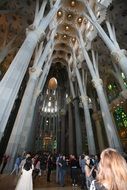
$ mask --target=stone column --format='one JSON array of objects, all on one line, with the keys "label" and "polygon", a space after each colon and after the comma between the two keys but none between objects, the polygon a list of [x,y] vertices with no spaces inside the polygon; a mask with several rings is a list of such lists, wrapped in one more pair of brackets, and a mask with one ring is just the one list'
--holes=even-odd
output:
[{"label": "stone column", "polygon": [[57,113],[55,116],[55,134],[56,146],[56,151],[58,151],[57,142],[57,129],[58,125],[57,120]]},{"label": "stone column", "polygon": [[75,123],[76,139],[76,149],[77,155],[81,155],[82,153],[82,139],[81,130],[80,121],[79,110],[78,101],[75,94],[74,86],[72,81],[71,74],[70,66],[68,66],[68,71],[69,81],[71,92],[73,99],[74,105],[74,109]]},{"label": "stone column", "polygon": [[43,33],[43,31],[45,31],[51,21],[59,8],[59,6],[60,0],[57,0],[53,7],[46,17],[45,16],[43,20],[41,17],[41,20],[39,24],[35,30],[31,31],[28,33],[26,38],[18,52],[11,64],[8,70],[2,80],[0,84],[0,141],[4,133],[4,132],[9,116],[11,111],[18,92],[23,79],[29,64],[31,58],[34,51],[36,45]]},{"label": "stone column", "polygon": [[60,136],[61,138],[61,126],[60,121],[61,123],[60,116],[60,108],[61,110],[60,104],[61,98],[60,94],[60,90],[61,89],[57,88],[57,92],[56,96],[57,100],[57,107],[58,105],[57,109],[58,108],[56,120],[56,125],[57,123],[56,128],[56,132],[57,146],[57,152],[60,153],[61,143]]},{"label": "stone column", "polygon": [[58,114],[57,119],[57,152],[59,152],[60,154],[61,150],[61,137],[60,139],[61,135],[61,132],[60,119]]},{"label": "stone column", "polygon": [[25,95],[23,97],[20,108],[16,119],[14,125],[9,141],[6,151],[6,154],[11,155],[11,160],[12,162],[14,158],[17,150],[17,148],[19,144],[19,143],[23,143],[23,141],[26,140],[22,138],[22,142],[20,142],[20,136],[22,132],[24,121],[25,123],[25,117],[26,119],[27,112],[31,103],[33,93],[37,80],[38,77],[35,77],[38,75],[39,77],[41,70],[40,71],[32,70],[30,68],[30,78],[27,88],[25,92]]},{"label": "stone column", "polygon": [[109,109],[105,96],[102,85],[102,80],[100,79],[94,79],[92,80],[96,89],[99,99],[100,102],[100,106],[101,110],[104,123],[107,136],[109,144],[109,146],[118,150],[122,152],[122,146],[120,140],[118,136],[118,131],[117,133],[116,127],[112,120],[111,115],[109,111]]},{"label": "stone column", "polygon": [[[110,114],[106,98],[103,90],[102,81],[99,77],[99,72],[95,62],[94,60],[92,65],[92,63],[89,56],[87,51],[86,50],[84,42],[80,31],[78,31],[79,33],[80,42],[84,57],[86,60],[87,65],[92,77],[92,81],[97,92],[99,98],[100,104],[100,106],[104,123],[107,136],[109,144],[110,147],[115,148],[120,151],[122,151],[122,147],[120,141],[118,137],[118,135],[115,124],[112,121],[111,114]],[[94,63],[94,68],[93,66]]]},{"label": "stone column", "polygon": [[74,53],[73,52],[74,61],[73,59],[74,63],[75,69],[77,80],[79,86],[79,90],[81,95],[81,98],[84,110],[85,119],[86,129],[87,134],[88,146],[89,154],[91,154],[95,155],[96,153],[94,138],[92,127],[92,125],[89,111],[88,102],[88,98],[86,93],[86,89],[84,85],[84,89],[83,86],[80,74],[78,68],[76,66],[76,58]]},{"label": "stone column", "polygon": [[[35,136],[36,132],[36,125],[38,118],[38,113],[39,101],[37,97],[36,96],[36,99],[34,95],[34,100],[35,104],[33,112],[32,123],[30,122],[31,124],[29,128],[29,134],[28,134],[26,139],[25,137],[25,147],[23,145],[22,149],[23,151],[23,146],[24,148],[24,150],[33,152],[34,151],[34,147],[36,139],[36,134]],[[31,117],[29,118],[30,120],[26,120],[29,122],[31,120]],[[30,108],[30,112],[32,111]],[[27,138],[27,143],[26,141]]]},{"label": "stone column", "polygon": [[65,154],[65,119],[66,113],[64,109],[62,109],[61,112],[61,140],[60,138],[61,144],[61,149],[60,147],[61,153]]},{"label": "stone column", "polygon": [[[20,129],[20,135],[18,139],[20,142],[18,151],[22,151],[22,149],[24,149],[28,140],[28,136],[30,129],[33,116],[33,112],[35,104],[37,97],[37,92],[39,96],[39,92],[40,93],[42,89],[41,88],[37,83],[38,81],[42,70],[40,69],[42,68],[46,58],[49,52],[49,58],[47,59],[51,59],[50,58],[52,54],[52,49],[51,51],[50,47],[52,45],[54,36],[54,29],[51,36],[51,38],[46,45],[46,46],[42,54],[39,55],[39,51],[41,50],[41,44],[37,54],[36,52],[35,61],[33,67],[31,68],[32,74],[34,77],[35,82],[31,80],[31,77],[30,77],[24,94],[20,107],[18,114],[18,118],[19,122],[15,122],[14,128]],[[43,72],[41,78],[41,80],[45,81],[44,80],[45,75],[48,75],[44,71],[48,72],[48,66],[50,66],[51,65],[49,60],[48,61],[45,65],[44,68],[46,67],[46,68]],[[13,136],[13,131],[12,129],[12,134],[10,138]],[[18,148],[18,142],[15,141],[15,142],[17,145]],[[37,71],[41,71],[40,72],[38,75]],[[27,105],[26,107],[26,103],[27,101]],[[8,149],[6,150],[7,152],[8,150]],[[10,146],[9,148],[10,151]],[[29,105],[28,103],[29,101]],[[12,139],[14,140],[14,138]],[[50,51],[49,50],[50,48]],[[14,147],[13,148],[14,150]]]},{"label": "stone column", "polygon": [[123,74],[124,72],[127,78],[127,55],[126,57],[127,53],[126,50],[122,49],[121,50],[116,39],[115,33],[115,29],[114,31],[108,24],[109,37],[106,33],[98,22],[98,21],[91,8],[88,2],[89,1],[85,1],[86,6],[88,11],[90,15],[90,18],[85,12],[84,15],[91,23],[97,30],[99,35],[104,42],[107,46],[111,53],[111,55],[115,61],[117,63],[118,63],[123,72]]},{"label": "stone column", "polygon": [[[7,154],[11,155],[11,159],[10,166],[11,168],[11,163],[12,165],[17,151],[17,149],[21,152],[26,147],[30,130],[31,125],[34,112],[34,109],[37,98],[37,93],[41,91],[42,90],[40,86],[37,85],[39,77],[42,71],[39,64],[39,68],[38,65],[35,69],[34,67],[30,69],[30,77],[24,94],[16,120],[10,137],[6,151],[6,155]],[[46,74],[47,77],[47,73],[45,72],[48,72],[51,65],[51,61],[49,61],[49,62],[45,64],[44,70],[40,79],[43,80]],[[46,56],[45,50],[44,52],[44,56]],[[49,56],[50,59],[51,55],[51,53]],[[41,58],[42,61],[43,57],[43,55]],[[40,64],[43,64],[43,60],[42,63]],[[29,111],[29,115],[28,113]]]},{"label": "stone column", "polygon": [[[20,128],[20,131],[22,127],[22,133],[20,134],[20,143],[18,148],[18,152],[19,150],[21,153],[22,148],[24,150],[26,148],[29,135],[31,129],[33,116],[34,114],[34,110],[37,98],[42,90],[43,90],[43,86],[39,86],[39,84],[40,80],[41,82],[42,80],[45,85],[46,76],[48,75],[49,69],[51,65],[51,61],[50,61],[46,62],[46,63],[44,67],[43,72],[41,76],[39,82],[37,79],[38,83],[38,85],[37,83],[33,92],[31,91],[30,95],[28,95],[29,99],[30,102],[30,98],[32,94],[31,104],[27,107],[26,108],[25,106],[23,110],[22,107],[25,102],[25,99],[27,99],[26,93],[24,93],[24,100],[23,98],[20,108],[21,106],[20,110],[21,108],[22,110],[23,111],[17,114],[20,114],[19,118],[23,118],[23,120],[21,120],[25,122],[21,122],[20,121],[18,126],[17,124],[17,128]],[[26,91],[28,86],[29,88],[29,82],[26,88]],[[24,114],[24,112],[29,113],[25,115]],[[24,139],[23,142],[21,139]],[[49,57],[50,58],[51,54]],[[37,75],[36,77],[38,78]],[[23,115],[24,115],[24,116],[20,116]],[[25,109],[25,112],[24,110]],[[12,132],[13,134],[13,131]],[[17,144],[18,146],[18,143]]]},{"label": "stone column", "polygon": [[94,138],[92,126],[92,122],[91,121],[89,109],[88,102],[88,97],[84,95],[85,96],[81,96],[81,98],[84,110],[85,117],[85,121],[87,136],[88,146],[89,154],[94,155],[96,154],[96,151]]},{"label": "stone column", "polygon": [[74,127],[72,115],[72,107],[71,100],[69,97],[68,108],[68,131],[69,135],[68,139],[69,147],[69,154],[74,154],[75,153],[74,148]]},{"label": "stone column", "polygon": [[100,153],[101,153],[104,148],[105,148],[102,134],[102,127],[100,123],[100,119],[98,113],[94,113],[92,116],[94,120],[96,125],[97,137],[99,147]]},{"label": "stone column", "polygon": [[76,97],[73,101],[74,105],[74,112],[75,122],[75,126],[76,140],[76,149],[77,155],[81,155],[82,153],[82,142],[81,127],[80,120],[79,109],[78,100]]}]

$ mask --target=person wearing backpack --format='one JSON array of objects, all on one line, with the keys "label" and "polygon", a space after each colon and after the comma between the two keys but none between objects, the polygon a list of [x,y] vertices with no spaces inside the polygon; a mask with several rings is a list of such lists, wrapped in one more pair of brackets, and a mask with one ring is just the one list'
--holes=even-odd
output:
[{"label": "person wearing backpack", "polygon": [[127,190],[127,164],[125,160],[117,150],[110,148],[106,148],[108,149],[103,150],[101,154],[100,159],[97,176],[96,175],[96,180],[93,180],[90,187],[90,190]]}]

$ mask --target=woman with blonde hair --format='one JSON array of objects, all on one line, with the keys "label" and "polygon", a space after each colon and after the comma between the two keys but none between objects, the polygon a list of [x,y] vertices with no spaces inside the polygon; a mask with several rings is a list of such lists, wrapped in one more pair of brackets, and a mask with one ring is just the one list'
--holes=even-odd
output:
[{"label": "woman with blonde hair", "polygon": [[96,180],[93,181],[90,187],[90,190],[127,190],[127,164],[125,160],[116,150],[111,148],[108,148],[103,151],[102,152],[100,158],[99,166],[97,175]]}]

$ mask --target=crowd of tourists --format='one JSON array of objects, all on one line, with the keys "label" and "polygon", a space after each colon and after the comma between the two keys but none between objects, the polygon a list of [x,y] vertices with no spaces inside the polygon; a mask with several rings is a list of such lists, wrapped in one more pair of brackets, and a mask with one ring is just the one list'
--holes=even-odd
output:
[{"label": "crowd of tourists", "polygon": [[71,179],[71,184],[74,188],[78,186],[82,189],[89,190],[127,190],[127,163],[123,156],[118,152],[114,149],[110,148],[106,148],[108,149],[103,150],[100,156],[96,155],[87,155],[83,154],[77,158],[75,155],[70,155],[67,157],[62,154],[52,154],[48,152],[40,153],[33,155],[30,153],[25,153],[22,157],[18,155],[15,161],[14,168],[10,174],[20,175],[16,188],[16,190],[33,190],[33,185],[37,177],[46,175],[47,183],[50,183],[52,170],[56,170],[56,183],[63,187],[67,185],[65,180],[67,175],[70,175]]}]

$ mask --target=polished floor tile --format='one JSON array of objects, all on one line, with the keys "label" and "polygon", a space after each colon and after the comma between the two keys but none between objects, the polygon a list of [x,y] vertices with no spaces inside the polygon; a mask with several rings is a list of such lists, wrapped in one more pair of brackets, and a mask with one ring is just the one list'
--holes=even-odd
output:
[{"label": "polished floor tile", "polygon": [[74,187],[70,186],[66,187],[67,186],[63,187],[55,187],[41,188],[36,188],[33,190],[80,190],[80,187]]},{"label": "polished floor tile", "polygon": [[[40,177],[38,176],[34,182],[34,190],[79,190],[81,189],[79,185],[77,186],[79,187],[72,187],[71,185],[71,181],[70,174],[67,174],[65,180],[65,185],[66,186],[62,187],[58,184],[57,185],[55,177],[55,173],[56,172],[52,173],[51,178],[51,182],[47,182],[46,177],[46,175],[44,175]],[[3,174],[4,175],[0,175],[0,190],[14,190],[17,182],[18,180],[18,179],[15,175],[11,175]]]}]

